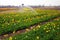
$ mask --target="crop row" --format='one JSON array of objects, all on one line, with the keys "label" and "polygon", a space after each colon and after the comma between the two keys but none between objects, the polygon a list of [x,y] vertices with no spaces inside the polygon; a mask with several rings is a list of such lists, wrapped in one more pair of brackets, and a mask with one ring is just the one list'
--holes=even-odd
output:
[{"label": "crop row", "polygon": [[[60,18],[54,19],[54,21],[53,22],[47,22],[46,24],[43,25],[37,25],[36,28],[34,28],[33,29],[29,31],[29,29],[28,30],[27,29],[25,33],[22,33],[22,34],[18,34],[14,36],[12,36],[8,38],[6,40],[60,40]],[[27,31],[29,31],[28,33]]]},{"label": "crop row", "polygon": [[[43,12],[35,14],[34,12],[30,12],[18,13],[20,12],[14,13],[15,12],[10,13],[0,14],[0,35],[3,34],[8,33],[22,29],[29,27],[32,25],[33,25],[40,22],[46,21],[53,18],[60,16],[60,13],[58,12],[53,13],[55,14],[51,13],[48,13],[50,12],[46,13],[46,11]],[[51,10],[49,11],[51,12]]]}]

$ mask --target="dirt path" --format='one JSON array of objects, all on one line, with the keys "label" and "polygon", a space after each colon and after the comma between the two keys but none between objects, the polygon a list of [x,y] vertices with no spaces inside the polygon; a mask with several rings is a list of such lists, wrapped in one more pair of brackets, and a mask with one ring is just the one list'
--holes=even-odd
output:
[{"label": "dirt path", "polygon": [[60,17],[56,17],[47,21],[43,21],[43,22],[32,25],[28,28],[20,30],[16,30],[18,31],[12,33],[6,34],[0,36],[0,40],[7,38],[11,36],[12,36],[23,33],[27,30],[30,29],[28,30],[32,30],[32,28],[34,28],[38,25],[43,25],[47,23],[47,22],[51,22],[55,19],[60,18]]}]

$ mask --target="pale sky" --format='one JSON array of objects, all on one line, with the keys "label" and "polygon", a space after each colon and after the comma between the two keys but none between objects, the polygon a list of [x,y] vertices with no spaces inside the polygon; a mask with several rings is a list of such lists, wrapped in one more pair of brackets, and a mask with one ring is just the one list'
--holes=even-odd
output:
[{"label": "pale sky", "polygon": [[22,4],[23,3],[26,5],[53,5],[51,6],[56,5],[60,5],[60,0],[0,0],[0,5],[13,5],[17,6]]}]

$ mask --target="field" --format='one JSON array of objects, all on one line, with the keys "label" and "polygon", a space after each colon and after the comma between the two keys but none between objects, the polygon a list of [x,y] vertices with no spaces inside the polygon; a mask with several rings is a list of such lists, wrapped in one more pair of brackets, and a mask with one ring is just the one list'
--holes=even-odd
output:
[{"label": "field", "polygon": [[[51,10],[51,9],[50,10],[49,9],[48,10],[42,10],[42,9],[36,8],[34,9],[34,11],[31,10],[29,10],[25,8],[25,11],[24,12],[18,12],[18,11],[16,11],[14,12],[14,11],[5,12],[3,11],[3,13],[0,12],[0,38],[1,40],[60,40],[60,10]],[[5,9],[4,9],[5,10]],[[26,12],[25,11],[26,11]],[[34,12],[35,11],[35,12]]]}]

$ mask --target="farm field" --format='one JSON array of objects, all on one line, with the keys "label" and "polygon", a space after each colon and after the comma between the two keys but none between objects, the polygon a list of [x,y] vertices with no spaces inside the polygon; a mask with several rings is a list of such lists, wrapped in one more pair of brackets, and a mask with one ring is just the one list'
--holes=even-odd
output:
[{"label": "farm field", "polygon": [[[30,30],[29,29],[27,30],[26,31],[26,32],[21,34],[18,34],[14,36],[12,36],[6,39],[7,40],[20,40],[18,39],[23,40],[60,40],[60,18],[56,18],[58,19],[54,19],[53,22],[47,22],[46,24],[42,25],[38,25],[34,28],[32,30],[29,31]],[[27,33],[28,30],[29,32],[28,31]]]},{"label": "farm field", "polygon": [[0,8],[0,13],[2,11],[13,10],[18,10],[15,8]]},{"label": "farm field", "polygon": [[[18,12],[16,11],[16,12],[4,12],[4,13],[0,13],[0,36],[2,37],[0,39],[2,40],[4,36],[4,40],[19,40],[20,39],[20,40],[60,40],[60,10],[49,10],[49,9],[48,10],[41,10],[41,9],[36,8],[34,9],[36,12],[33,11],[30,11],[28,10],[28,11],[26,10],[26,12]],[[24,32],[18,34],[15,34],[17,31],[20,31],[20,30],[25,30]],[[13,33],[12,34],[15,34],[15,35],[13,35],[11,36],[11,35],[9,36],[9,34]],[[31,29],[27,29],[31,27]],[[33,25],[36,25],[35,27]],[[6,37],[6,36],[9,36],[9,37]],[[49,20],[51,20],[51,22]],[[53,21],[52,20],[53,20]],[[45,22],[46,22],[46,23]],[[42,23],[42,24],[41,23]],[[40,24],[41,24],[41,25]],[[34,27],[34,28],[33,28]],[[2,36],[3,35],[3,36]]]}]

